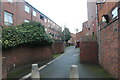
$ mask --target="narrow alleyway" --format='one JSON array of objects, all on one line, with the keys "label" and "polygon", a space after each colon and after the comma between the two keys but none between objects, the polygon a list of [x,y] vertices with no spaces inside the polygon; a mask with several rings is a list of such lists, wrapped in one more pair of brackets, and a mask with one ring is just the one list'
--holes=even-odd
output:
[{"label": "narrow alleyway", "polygon": [[110,75],[105,72],[99,65],[87,64],[80,63],[79,58],[80,58],[79,55],[79,49],[75,49],[74,47],[70,47],[68,48],[67,48],[64,55],[59,58],[51,64],[49,65],[45,68],[40,71],[40,74],[41,78],[69,78],[70,70],[70,66],[73,65],[78,65],[79,75],[80,78],[110,78]]}]

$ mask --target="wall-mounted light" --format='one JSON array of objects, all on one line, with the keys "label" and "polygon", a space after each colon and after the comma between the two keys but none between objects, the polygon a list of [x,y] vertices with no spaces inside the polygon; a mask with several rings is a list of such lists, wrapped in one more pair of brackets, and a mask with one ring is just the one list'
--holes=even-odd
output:
[{"label": "wall-mounted light", "polygon": [[102,18],[102,22],[110,23],[109,22],[109,16],[107,15],[103,15]]}]

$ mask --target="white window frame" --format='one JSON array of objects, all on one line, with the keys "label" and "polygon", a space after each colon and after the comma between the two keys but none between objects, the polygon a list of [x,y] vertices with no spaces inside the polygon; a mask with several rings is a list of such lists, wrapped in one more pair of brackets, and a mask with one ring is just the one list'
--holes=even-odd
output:
[{"label": "white window frame", "polygon": [[7,0],[8,2],[13,3],[13,0]]},{"label": "white window frame", "polygon": [[30,13],[30,9],[26,4],[25,6],[25,11],[28,13]]},{"label": "white window frame", "polygon": [[33,10],[33,16],[37,17],[35,16],[37,16],[37,12]]},{"label": "white window frame", "polygon": [[50,20],[48,18],[48,23],[50,23]]},{"label": "white window frame", "polygon": [[114,8],[114,10],[112,12],[112,19],[113,19],[118,16],[118,7]]},{"label": "white window frame", "polygon": [[29,22],[29,20],[25,19],[24,22]]},{"label": "white window frame", "polygon": [[47,23],[47,19],[45,17],[44,19],[45,23]]},{"label": "white window frame", "polygon": [[7,25],[13,25],[13,14],[6,11],[4,11],[4,24]]}]

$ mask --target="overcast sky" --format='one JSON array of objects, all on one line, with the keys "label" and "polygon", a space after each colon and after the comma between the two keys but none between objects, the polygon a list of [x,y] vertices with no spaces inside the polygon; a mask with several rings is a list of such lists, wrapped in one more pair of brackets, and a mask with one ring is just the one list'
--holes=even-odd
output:
[{"label": "overcast sky", "polygon": [[34,7],[47,16],[55,22],[62,27],[63,27],[65,24],[67,28],[68,27],[72,33],[75,33],[75,28],[78,28],[80,32],[82,29],[82,23],[86,21],[87,19],[87,0],[25,0],[29,3]]}]

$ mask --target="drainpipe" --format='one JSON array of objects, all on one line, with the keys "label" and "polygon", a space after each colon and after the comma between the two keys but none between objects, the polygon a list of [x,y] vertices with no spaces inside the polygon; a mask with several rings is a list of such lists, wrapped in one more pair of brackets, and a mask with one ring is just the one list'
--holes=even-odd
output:
[{"label": "drainpipe", "polygon": [[[2,1],[0,0],[0,41],[1,41],[2,38],[1,39],[2,35]],[[1,42],[0,43],[0,80],[2,79],[2,46]]]},{"label": "drainpipe", "polygon": [[100,2],[96,2],[96,21],[97,33],[97,38],[98,50],[98,57],[99,59],[98,60],[100,61],[100,55],[99,57],[100,51],[100,29],[99,22],[99,18],[98,14],[99,16],[98,9],[98,5],[102,3]]},{"label": "drainpipe", "polygon": [[[118,26],[120,26],[119,20],[120,21],[120,1],[118,2]],[[119,62],[118,62],[118,71],[120,71],[120,55],[118,56],[119,58],[118,60]],[[118,78],[120,78],[120,72],[118,73]],[[118,35],[119,37],[120,35]],[[119,33],[118,33],[119,34]],[[120,40],[119,40],[120,41]],[[120,49],[120,48],[119,48]],[[119,53],[120,53],[120,52]]]}]

